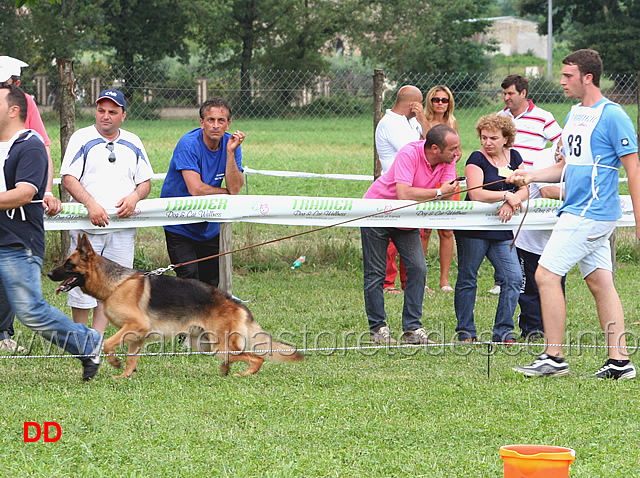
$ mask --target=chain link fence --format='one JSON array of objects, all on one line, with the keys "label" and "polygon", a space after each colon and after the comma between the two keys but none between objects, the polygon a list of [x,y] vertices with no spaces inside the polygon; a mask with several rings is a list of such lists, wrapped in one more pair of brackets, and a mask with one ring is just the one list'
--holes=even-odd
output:
[{"label": "chain link fence", "polygon": [[[326,159],[313,162],[315,173],[330,173],[373,174],[373,74],[345,70],[327,73],[307,71],[257,71],[242,75],[236,71],[218,71],[205,75],[186,67],[167,69],[113,68],[95,61],[90,67],[76,66],[76,85],[77,107],[89,116],[93,116],[93,103],[100,90],[113,87],[123,90],[128,101],[128,128],[141,136],[145,144],[168,139],[163,132],[160,138],[151,137],[140,125],[143,121],[187,120],[171,140],[175,141],[190,128],[198,126],[198,105],[210,96],[223,96],[232,103],[234,128],[244,129],[250,135],[245,154],[247,164],[254,168],[297,171],[297,159],[315,154]],[[464,153],[479,147],[474,128],[478,117],[504,108],[500,87],[503,77],[492,74],[399,74],[385,71],[383,99],[383,110],[392,107],[397,90],[405,84],[413,84],[426,93],[432,86],[443,84],[451,88],[455,101],[455,115],[458,121]],[[538,105],[552,112],[561,125],[574,100],[566,98],[558,79],[530,78],[529,97]],[[604,95],[622,105],[635,122],[637,118],[637,76],[603,77],[601,84]],[[40,102],[55,110],[56,96],[55,75],[23,77],[23,85]],[[340,164],[339,157],[358,157],[357,168]],[[164,149],[158,153],[167,156],[160,163],[168,162],[171,154]]]}]

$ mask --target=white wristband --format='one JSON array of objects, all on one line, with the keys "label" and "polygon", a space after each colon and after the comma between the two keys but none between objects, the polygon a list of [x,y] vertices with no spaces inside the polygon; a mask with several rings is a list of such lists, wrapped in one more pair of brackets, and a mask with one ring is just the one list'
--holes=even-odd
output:
[{"label": "white wristband", "polygon": [[52,196],[52,197],[54,196],[52,192],[48,192],[48,191],[43,194],[46,196]]}]

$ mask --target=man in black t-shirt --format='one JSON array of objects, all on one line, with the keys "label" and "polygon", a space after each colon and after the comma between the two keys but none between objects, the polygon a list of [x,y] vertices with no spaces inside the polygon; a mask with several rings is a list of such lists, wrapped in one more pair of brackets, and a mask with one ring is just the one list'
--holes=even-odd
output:
[{"label": "man in black t-shirt", "polygon": [[[100,362],[101,334],[81,324],[76,324],[60,311],[46,302],[41,294],[41,270],[45,247],[42,201],[47,181],[47,155],[42,139],[32,131],[23,129],[27,110],[27,102],[23,91],[15,85],[2,85],[0,89],[0,324],[12,321],[14,315],[25,325],[48,340],[80,358],[83,365],[83,380],[89,380],[96,375]],[[11,337],[0,337],[2,342]]]}]

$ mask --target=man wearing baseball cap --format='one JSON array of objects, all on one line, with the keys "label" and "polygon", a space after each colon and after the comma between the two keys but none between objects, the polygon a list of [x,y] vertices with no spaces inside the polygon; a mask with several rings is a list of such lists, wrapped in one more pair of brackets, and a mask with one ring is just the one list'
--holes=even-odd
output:
[{"label": "man wearing baseball cap", "polygon": [[[71,251],[75,249],[78,233],[86,232],[94,249],[107,258],[127,267],[133,267],[135,228],[115,229],[110,224],[110,218],[128,218],[135,212],[137,203],[150,193],[150,180],[153,174],[152,168],[144,147],[138,136],[120,128],[126,117],[126,101],[121,91],[114,89],[109,89],[101,92],[96,101],[96,124],[77,130],[71,137],[65,153],[60,171],[64,185],[75,201],[83,204],[87,208],[90,221],[94,227],[84,231],[70,230]],[[68,294],[68,303],[72,308],[73,321],[86,325],[92,308],[94,311],[92,327],[103,334],[108,323],[101,304],[75,287]]]},{"label": "man wearing baseball cap", "polygon": [[111,89],[102,91],[96,101],[96,105],[99,102],[104,99],[108,99],[115,103],[122,108],[126,114],[126,101],[124,97],[123,93],[118,90],[114,89]]},{"label": "man wearing baseball cap", "polygon": [[[48,136],[35,102],[31,96],[25,93],[25,97],[27,101],[27,106],[26,119],[24,123],[24,130],[34,130],[41,138],[45,147],[48,159],[48,176],[45,193],[42,201],[46,214],[52,216],[58,214],[62,208],[60,200],[54,196],[52,191],[54,171],[50,147],[51,142]],[[18,59],[7,56],[0,56],[0,86],[9,85],[20,86],[20,82],[21,68],[28,66],[28,64]],[[14,334],[13,323],[14,317],[7,317],[0,321],[0,351],[11,351],[26,352],[26,349],[20,346],[11,338]]]}]

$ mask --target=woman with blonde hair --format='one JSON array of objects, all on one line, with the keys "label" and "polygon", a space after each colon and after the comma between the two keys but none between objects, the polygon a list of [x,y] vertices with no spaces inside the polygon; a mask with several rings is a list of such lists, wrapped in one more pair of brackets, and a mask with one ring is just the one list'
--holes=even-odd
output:
[{"label": "woman with blonde hair", "polygon": [[[492,230],[455,230],[458,255],[458,272],[454,303],[458,323],[456,330],[460,341],[475,341],[477,336],[474,321],[474,310],[477,288],[477,274],[483,260],[486,256],[503,279],[499,298],[491,340],[501,342],[514,343],[513,330],[513,317],[518,301],[522,279],[522,273],[516,250],[509,245],[513,239],[513,230]],[[502,223],[508,222],[522,206],[522,202],[528,195],[526,186],[519,188],[512,184],[508,184],[503,180],[509,172],[524,168],[522,156],[512,147],[515,139],[516,128],[510,117],[494,114],[481,117],[477,122],[476,129],[482,148],[472,153],[466,162],[465,173],[469,190],[466,200],[490,203],[501,203],[497,208],[497,213]]]},{"label": "woman with blonde hair", "polygon": [[[426,96],[425,112],[426,122],[428,125],[424,132],[425,133],[432,127],[438,124],[443,124],[448,126],[458,132],[458,128],[457,121],[453,113],[455,106],[455,102],[452,94],[449,88],[443,85],[438,85],[431,88]],[[454,243],[454,238],[453,231],[440,229],[439,228],[438,233],[440,241],[439,257],[440,267],[440,280],[439,285],[442,292],[450,292],[453,290],[449,283],[449,273],[453,255]],[[423,229],[422,240],[423,249],[426,257],[431,233],[431,229]],[[448,200],[459,200],[458,194],[454,197],[446,198]],[[428,292],[433,292],[428,286],[427,287]]]},{"label": "woman with blonde hair", "polygon": [[425,114],[429,127],[439,124],[444,124],[452,128],[458,133],[458,128],[457,121],[453,113],[455,108],[455,102],[452,93],[448,87],[443,85],[438,85],[431,88],[427,94],[425,100],[426,104],[425,106],[426,110]]}]

